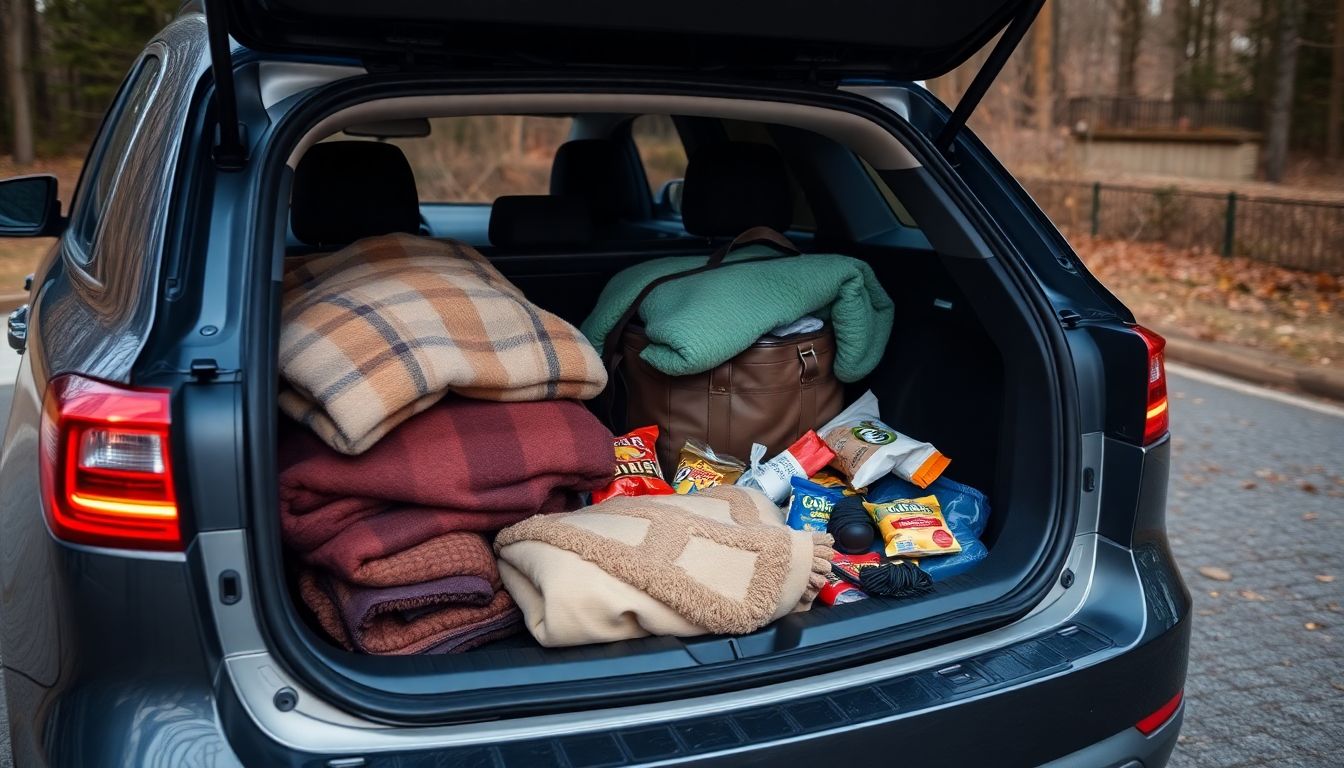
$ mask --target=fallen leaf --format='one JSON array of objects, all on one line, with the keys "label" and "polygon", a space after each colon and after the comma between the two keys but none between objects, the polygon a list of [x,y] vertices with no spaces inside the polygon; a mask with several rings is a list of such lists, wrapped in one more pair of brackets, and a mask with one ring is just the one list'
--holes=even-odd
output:
[{"label": "fallen leaf", "polygon": [[1238,593],[1243,599],[1250,601],[1262,602],[1267,600],[1266,597],[1252,590],[1243,590]]},{"label": "fallen leaf", "polygon": [[1247,480],[1243,482],[1240,487],[1244,490],[1251,490],[1256,488],[1259,486],[1256,482]]},{"label": "fallen leaf", "polygon": [[1310,482],[1305,481],[1301,483],[1300,488],[1303,492],[1314,494],[1318,492],[1318,489],[1316,485]]},{"label": "fallen leaf", "polygon": [[1303,625],[1306,630],[1311,631],[1315,631],[1321,628],[1321,625],[1315,622],[1307,622]]},{"label": "fallen leaf", "polygon": [[1314,512],[1307,512],[1302,515],[1302,520],[1307,521],[1313,521],[1319,518],[1318,513]]},{"label": "fallen leaf", "polygon": [[1331,583],[1336,580],[1334,575],[1326,574],[1319,574],[1315,576],[1315,577],[1318,582],[1325,583]]},{"label": "fallen leaf", "polygon": [[1212,580],[1219,581],[1230,581],[1232,577],[1231,573],[1225,569],[1215,566],[1200,566],[1197,570],[1202,575]]},{"label": "fallen leaf", "polygon": [[1213,598],[1217,598],[1220,597],[1221,592],[1214,590],[1208,592],[1208,595]]}]

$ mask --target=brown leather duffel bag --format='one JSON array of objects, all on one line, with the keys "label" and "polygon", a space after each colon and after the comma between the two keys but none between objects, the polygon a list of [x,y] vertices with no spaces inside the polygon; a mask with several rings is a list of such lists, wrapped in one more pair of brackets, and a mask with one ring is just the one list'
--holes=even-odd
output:
[{"label": "brown leather duffel bag", "polygon": [[735,357],[706,372],[685,376],[668,376],[642,360],[639,354],[649,342],[636,319],[640,304],[655,287],[673,279],[718,268],[731,250],[752,243],[768,243],[781,251],[777,255],[727,263],[733,265],[774,258],[788,258],[799,253],[790,241],[772,230],[754,227],[714,254],[705,266],[655,280],[639,294],[604,344],[613,388],[625,390],[624,424],[613,425],[622,430],[657,423],[661,433],[658,443],[659,460],[667,474],[674,471],[680,446],[689,438],[701,439],[717,451],[746,461],[753,442],[767,445],[767,458],[783,451],[807,430],[817,428],[843,409],[843,385],[834,377],[835,340],[830,324],[815,332],[780,338],[766,336]]}]

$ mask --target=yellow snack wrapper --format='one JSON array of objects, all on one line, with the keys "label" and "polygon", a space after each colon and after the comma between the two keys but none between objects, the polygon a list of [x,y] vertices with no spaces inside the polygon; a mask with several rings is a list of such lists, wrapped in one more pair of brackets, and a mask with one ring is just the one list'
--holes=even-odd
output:
[{"label": "yellow snack wrapper", "polygon": [[720,484],[731,485],[735,483],[746,469],[746,465],[734,457],[724,454],[717,454],[706,444],[697,440],[687,440],[681,449],[677,469],[672,482],[675,491],[680,494],[691,494]]},{"label": "yellow snack wrapper", "polygon": [[808,478],[813,482],[824,487],[840,489],[845,496],[861,496],[867,488],[856,489],[851,487],[846,478],[836,470],[829,468],[823,468]]},{"label": "yellow snack wrapper", "polygon": [[885,554],[889,556],[917,557],[961,552],[962,547],[948,527],[942,514],[940,504],[935,496],[929,495],[913,499],[901,499],[877,504],[864,502],[864,506],[876,522],[879,531],[885,543]]}]

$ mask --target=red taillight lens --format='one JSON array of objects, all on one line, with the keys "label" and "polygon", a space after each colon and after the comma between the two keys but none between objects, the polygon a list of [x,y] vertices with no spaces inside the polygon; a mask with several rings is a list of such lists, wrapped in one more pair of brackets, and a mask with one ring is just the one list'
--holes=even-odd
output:
[{"label": "red taillight lens", "polygon": [[116,386],[74,375],[53,377],[45,394],[40,452],[45,514],[55,537],[79,544],[135,549],[180,550],[181,534],[169,453],[170,402],[168,390]]},{"label": "red taillight lens", "polygon": [[1167,389],[1164,361],[1165,339],[1151,330],[1136,325],[1134,329],[1143,340],[1147,348],[1147,389],[1143,441],[1144,445],[1151,444],[1169,431],[1169,417]]},{"label": "red taillight lens", "polygon": [[1142,719],[1136,724],[1136,728],[1146,736],[1152,734],[1169,721],[1181,704],[1183,697],[1183,690],[1177,692],[1175,696],[1158,709]]}]

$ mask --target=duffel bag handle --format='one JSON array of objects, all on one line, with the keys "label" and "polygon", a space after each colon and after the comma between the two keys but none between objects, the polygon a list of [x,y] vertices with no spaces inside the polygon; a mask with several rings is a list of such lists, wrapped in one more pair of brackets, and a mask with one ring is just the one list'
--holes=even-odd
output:
[{"label": "duffel bag handle", "polygon": [[737,248],[755,244],[768,244],[777,249],[777,253],[738,261],[731,264],[748,263],[801,255],[801,251],[787,237],[771,228],[763,226],[748,228],[725,245],[715,251],[702,267],[662,276],[651,281],[641,290],[604,339],[602,351],[602,357],[608,376],[608,387],[603,396],[605,413],[608,425],[619,431],[620,424],[615,421],[616,387],[621,359],[620,342],[628,325],[636,317],[643,302],[654,289],[670,281],[719,268],[725,264],[726,257]]}]

